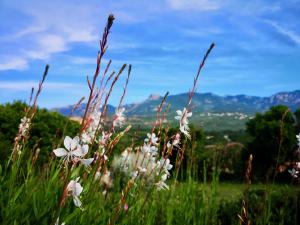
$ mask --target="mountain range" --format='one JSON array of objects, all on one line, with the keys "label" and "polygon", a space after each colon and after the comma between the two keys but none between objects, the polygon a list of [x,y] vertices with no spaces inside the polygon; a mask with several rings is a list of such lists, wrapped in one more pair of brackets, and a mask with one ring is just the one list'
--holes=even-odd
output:
[{"label": "mountain range", "polygon": [[[221,123],[221,127],[228,128],[225,124],[229,118],[240,121],[240,125],[235,124],[236,128],[243,128],[245,122],[257,112],[263,112],[269,109],[270,107],[278,105],[286,105],[293,111],[300,107],[300,90],[297,90],[289,92],[282,92],[266,97],[250,96],[246,95],[222,96],[211,93],[194,93],[192,106],[193,116],[192,122],[198,123],[201,125],[207,121],[212,124],[216,123],[217,118]],[[158,106],[162,100],[162,96],[152,94],[145,100],[139,103],[125,104],[125,113],[127,117],[140,122],[142,117],[144,122],[156,116],[156,111]],[[172,95],[168,96],[167,100],[165,105],[169,105],[168,118],[174,118],[176,110],[181,109],[181,110],[186,106],[188,99],[188,93],[181,93],[183,94]],[[52,109],[67,116],[70,115],[73,105],[69,106]],[[86,105],[84,102],[73,115],[78,116],[82,116]],[[113,114],[115,111],[115,107],[111,105],[108,105],[108,114]],[[224,118],[221,121],[220,118]]]}]

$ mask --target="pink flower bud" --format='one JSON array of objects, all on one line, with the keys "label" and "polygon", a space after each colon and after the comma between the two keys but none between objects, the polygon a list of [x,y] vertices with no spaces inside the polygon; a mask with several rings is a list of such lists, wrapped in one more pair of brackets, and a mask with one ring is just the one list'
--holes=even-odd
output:
[{"label": "pink flower bud", "polygon": [[127,212],[129,207],[127,203],[125,203],[124,206],[124,211]]}]

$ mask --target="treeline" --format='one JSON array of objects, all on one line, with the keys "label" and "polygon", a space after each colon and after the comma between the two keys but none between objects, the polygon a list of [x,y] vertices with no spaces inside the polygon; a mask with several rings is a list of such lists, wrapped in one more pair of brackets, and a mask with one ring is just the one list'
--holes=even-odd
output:
[{"label": "treeline", "polygon": [[[289,166],[284,167],[284,171],[278,171],[279,165],[292,165],[292,163],[298,161],[296,134],[300,133],[300,108],[296,112],[292,112],[285,106],[277,106],[264,113],[257,113],[255,117],[246,124],[246,130],[217,132],[208,132],[191,125],[191,141],[187,140],[183,141],[170,158],[174,166],[176,164],[176,160],[181,151],[185,150],[185,157],[179,174],[179,178],[184,179],[190,175],[202,181],[204,174],[207,175],[206,179],[210,179],[214,174],[218,174],[220,179],[242,181],[244,177],[246,161],[251,153],[253,156],[253,179],[259,181],[267,181],[275,177],[279,181],[290,181],[290,177],[288,173]],[[72,137],[79,133],[79,122],[72,121],[56,112],[50,112],[44,109],[38,109],[32,125],[28,142],[27,147],[33,151],[39,151],[38,165],[42,166],[47,163],[52,153],[52,150],[60,144],[64,136],[68,135]],[[0,159],[2,164],[9,158],[14,140],[17,133],[21,118],[24,116],[25,103],[17,102],[0,105]],[[130,130],[120,141],[115,150],[115,154],[119,154],[127,147],[137,147],[142,145],[145,137],[150,130],[142,127],[138,127]],[[163,145],[164,135],[170,136],[176,133],[176,129],[169,127],[161,130],[161,145]]]}]

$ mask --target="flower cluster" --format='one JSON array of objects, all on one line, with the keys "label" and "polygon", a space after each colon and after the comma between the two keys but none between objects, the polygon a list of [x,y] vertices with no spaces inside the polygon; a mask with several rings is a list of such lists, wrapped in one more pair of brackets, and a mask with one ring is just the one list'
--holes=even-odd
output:
[{"label": "flower cluster", "polygon": [[[288,171],[293,178],[297,178],[299,177],[300,167],[300,162],[296,162],[293,166],[294,167],[288,170]],[[297,149],[298,154],[300,154],[300,133],[297,135],[296,135],[298,147],[298,151]]]},{"label": "flower cluster", "polygon": [[98,140],[98,144],[103,147],[106,145],[112,134],[113,133],[103,131],[101,136],[99,136]]},{"label": "flower cluster", "polygon": [[148,132],[147,137],[144,141],[144,145],[142,147],[142,153],[147,154],[151,157],[152,157],[152,158],[156,156],[158,149],[157,147],[158,143],[157,144],[158,139],[154,133],[150,134]]},{"label": "flower cluster", "polygon": [[185,108],[184,107],[183,111],[179,110],[176,111],[177,115],[176,117],[175,115],[175,119],[178,120],[179,120],[180,130],[186,137],[190,138],[189,129],[188,122],[189,124],[188,118],[192,116],[192,112],[187,112],[189,111]]},{"label": "flower cluster", "polygon": [[88,166],[93,162],[94,158],[90,158],[86,159],[82,158],[88,153],[88,145],[82,145],[80,144],[80,140],[78,136],[74,137],[73,139],[68,136],[66,136],[64,140],[64,144],[65,148],[60,148],[53,150],[54,154],[58,157],[63,157],[63,160],[66,164],[67,163],[71,161],[75,163],[77,162],[81,162],[83,165]]},{"label": "flower cluster", "polygon": [[294,168],[293,168],[289,170],[288,171],[293,178],[298,178],[299,171]]},{"label": "flower cluster", "polygon": [[168,185],[165,182],[170,175],[169,170],[171,170],[173,166],[170,163],[170,161],[167,157],[166,159],[162,158],[157,163],[157,167],[158,171],[157,175],[160,176],[160,180],[156,183],[158,190],[165,189],[169,189]]},{"label": "flower cluster", "polygon": [[124,114],[125,108],[123,107],[118,107],[116,110],[113,120],[113,126],[116,127],[118,126],[119,127],[123,126],[125,121],[125,117]]},{"label": "flower cluster", "polygon": [[31,122],[30,118],[27,118],[26,116],[21,119],[21,123],[19,125],[19,131],[22,136],[26,136],[28,132]]},{"label": "flower cluster", "polygon": [[17,136],[15,138],[15,142],[13,152],[14,155],[16,153],[21,154],[21,149],[22,145],[19,143],[21,140],[26,138],[29,132],[30,127],[31,123],[31,119],[25,116],[21,119],[21,123],[19,124],[19,128]]},{"label": "flower cluster", "polygon": [[135,180],[138,179],[142,179],[146,182],[151,184],[156,185],[158,190],[164,189],[168,189],[168,185],[165,183],[167,179],[170,175],[169,170],[173,169],[168,158],[157,159],[158,151],[158,137],[153,133],[151,134],[147,134],[147,137],[144,141],[143,146],[136,148],[134,152],[132,148],[128,148],[123,152],[119,158],[115,158],[113,162],[113,167],[121,169],[128,176]]},{"label": "flower cluster", "polygon": [[95,138],[96,133],[101,127],[101,112],[99,111],[95,108],[89,116],[87,120],[86,128],[82,134],[81,137],[82,142],[88,144],[92,143],[92,142]]},{"label": "flower cluster", "polygon": [[128,176],[134,179],[135,179],[139,176],[143,176],[145,179],[153,181],[153,176],[152,178],[151,174],[155,167],[155,157],[149,153],[142,152],[139,148],[134,149],[137,151],[133,152],[131,148],[127,148],[121,155],[122,156],[114,158],[113,165],[114,168],[118,168],[122,171]]}]

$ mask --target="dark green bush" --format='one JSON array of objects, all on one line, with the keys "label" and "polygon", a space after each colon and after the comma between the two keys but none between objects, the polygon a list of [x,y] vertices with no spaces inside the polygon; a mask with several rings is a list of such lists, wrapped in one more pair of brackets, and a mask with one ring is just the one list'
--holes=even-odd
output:
[{"label": "dark green bush", "polygon": [[[60,141],[62,137],[64,128],[66,123],[68,123],[65,135],[74,136],[79,130],[79,123],[72,121],[56,112],[50,112],[45,109],[38,109],[35,117],[32,122],[32,126],[30,131],[30,135],[27,144],[26,142],[27,149],[33,150],[40,147],[40,153],[38,162],[41,163],[47,162],[49,154],[50,154]],[[17,101],[13,103],[8,103],[4,105],[0,105],[0,155],[1,165],[5,162],[10,155],[13,147],[14,139],[18,131],[18,127],[20,123],[21,118],[25,115],[24,110],[27,104]]]},{"label": "dark green bush", "polygon": [[[251,189],[249,192],[249,212],[251,224],[257,224],[262,225],[266,224],[275,225],[279,224],[286,225],[295,225],[299,224],[300,220],[299,216],[300,210],[300,191],[290,191],[288,185],[287,187],[274,191],[262,189]],[[225,201],[221,202],[218,211],[218,219],[222,225],[239,224],[237,215],[241,213],[242,209],[242,198],[229,201]]]}]

